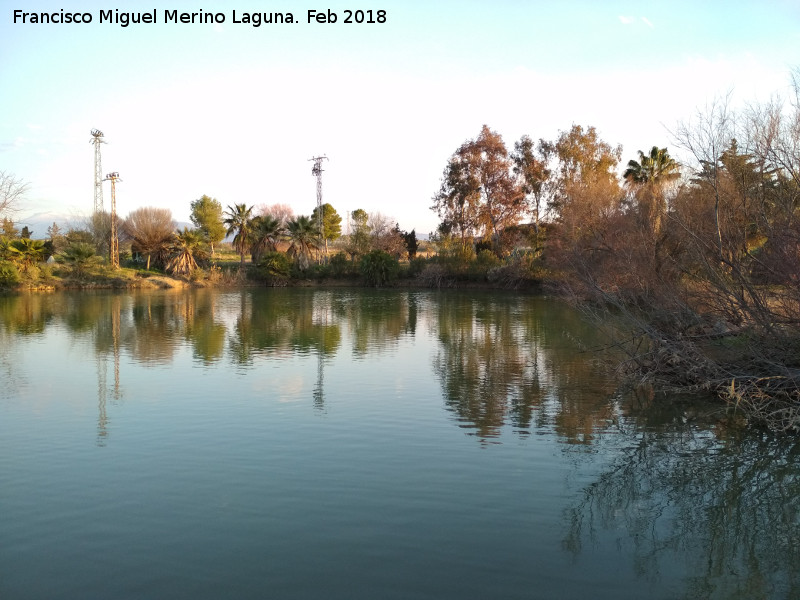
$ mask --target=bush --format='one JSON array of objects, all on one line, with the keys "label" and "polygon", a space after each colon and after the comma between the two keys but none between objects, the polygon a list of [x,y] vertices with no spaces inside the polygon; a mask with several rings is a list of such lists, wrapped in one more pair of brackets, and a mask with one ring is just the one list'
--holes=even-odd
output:
[{"label": "bush", "polygon": [[0,264],[0,285],[5,286],[13,286],[19,283],[20,279],[18,269],[12,262],[2,261]]},{"label": "bush", "polygon": [[350,277],[358,274],[358,270],[357,263],[350,261],[345,253],[340,252],[333,255],[330,259],[329,266],[331,275],[335,277]]},{"label": "bush", "polygon": [[268,285],[278,285],[285,284],[289,277],[292,267],[290,259],[283,253],[275,251],[271,251],[264,254],[258,263],[256,270],[257,276],[261,279],[267,282]]},{"label": "bush", "polygon": [[484,281],[488,279],[488,274],[491,270],[500,266],[503,262],[489,249],[481,249],[478,253],[477,258],[469,265],[468,274],[469,278],[478,281]]},{"label": "bush", "polygon": [[365,255],[361,260],[360,267],[361,273],[368,284],[378,287],[386,284],[397,276],[399,269],[398,261],[387,252],[380,250],[373,250]]}]

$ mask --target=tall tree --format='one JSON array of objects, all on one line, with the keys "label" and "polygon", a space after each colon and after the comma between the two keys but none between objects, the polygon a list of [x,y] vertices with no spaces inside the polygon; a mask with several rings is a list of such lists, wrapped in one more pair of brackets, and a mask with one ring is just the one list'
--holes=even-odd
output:
[{"label": "tall tree", "polygon": [[190,218],[193,224],[202,232],[210,246],[212,257],[214,254],[214,245],[220,242],[226,236],[226,228],[223,222],[223,215],[222,206],[219,201],[206,195],[204,195],[191,203],[191,213]]},{"label": "tall tree", "polygon": [[523,194],[533,213],[535,231],[538,235],[541,210],[544,201],[546,185],[551,174],[547,166],[551,152],[551,145],[541,140],[537,149],[532,139],[524,134],[519,141],[515,142],[514,150],[511,156],[513,164],[513,172],[517,177]]},{"label": "tall tree", "polygon": [[351,213],[352,225],[352,229],[349,236],[349,240],[347,250],[351,257],[362,256],[368,252],[370,248],[370,233],[369,216],[367,212],[362,209],[356,209]]},{"label": "tall tree", "polygon": [[433,198],[434,203],[431,209],[436,211],[442,222],[441,230],[449,232],[457,232],[461,239],[462,247],[467,245],[467,240],[471,239],[477,226],[480,201],[480,194],[479,185],[470,172],[468,162],[456,152],[450,159],[443,173],[439,192]]},{"label": "tall tree", "polygon": [[641,217],[654,235],[659,235],[666,210],[666,189],[668,184],[680,178],[680,166],[668,153],[666,148],[659,148],[654,145],[647,156],[642,150],[638,151],[640,161],[630,160],[623,175],[627,187],[635,194]]},{"label": "tall tree", "polygon": [[249,246],[252,228],[252,216],[253,206],[247,207],[245,203],[228,206],[226,212],[224,222],[227,226],[226,235],[235,234],[233,241],[233,245],[240,255],[240,264],[243,268],[245,260],[245,252]]},{"label": "tall tree", "polygon": [[471,221],[482,228],[484,236],[490,236],[496,253],[500,252],[500,234],[504,228],[517,224],[525,208],[523,191],[512,176],[512,162],[501,136],[485,125],[476,139],[467,141],[456,151],[446,171],[441,190],[435,199],[434,209],[456,218],[455,223],[462,231],[462,241],[464,241],[464,233]]},{"label": "tall tree", "polygon": [[595,220],[607,214],[618,206],[620,198],[619,185],[616,170],[621,154],[621,146],[613,147],[601,140],[595,128],[590,126],[585,130],[580,125],[575,125],[567,132],[562,132],[553,146],[553,152],[557,162],[553,178],[553,187],[550,208],[563,223],[571,228],[585,229],[590,228]]},{"label": "tall tree", "polygon": [[164,265],[167,259],[175,230],[175,224],[172,218],[172,212],[168,209],[149,207],[142,207],[131,212],[125,220],[123,226],[123,231],[133,240],[132,251],[140,253],[146,256],[146,269],[150,269],[151,259],[155,257],[155,263],[160,267]]},{"label": "tall tree", "polygon": [[[331,204],[326,203],[322,205],[322,226],[321,237],[324,242],[326,256],[328,252],[328,241],[333,241],[337,239],[341,236],[341,218]],[[316,206],[312,213],[311,218],[314,223],[318,223],[318,209]]]}]

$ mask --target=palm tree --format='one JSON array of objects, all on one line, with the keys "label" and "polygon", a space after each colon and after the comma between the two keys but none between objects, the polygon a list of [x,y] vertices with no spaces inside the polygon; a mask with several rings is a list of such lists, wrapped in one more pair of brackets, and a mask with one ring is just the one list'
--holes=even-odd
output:
[{"label": "palm tree", "polygon": [[272,215],[267,214],[255,217],[252,221],[251,249],[251,258],[253,263],[257,263],[264,253],[272,251],[277,251],[277,243],[284,231],[284,229],[280,221]]},{"label": "palm tree", "polygon": [[309,217],[305,216],[299,216],[287,223],[287,230],[291,243],[287,253],[290,256],[296,258],[301,269],[306,269],[308,266],[309,258],[313,250],[318,249],[318,242],[319,233],[315,225]]},{"label": "palm tree", "polygon": [[228,226],[226,235],[230,235],[235,232],[233,243],[234,248],[239,252],[241,261],[241,266],[244,267],[245,257],[245,252],[249,245],[252,225],[252,221],[251,214],[254,206],[247,207],[245,203],[232,206],[228,205],[225,215],[224,223]]},{"label": "palm tree", "polygon": [[665,188],[667,184],[680,178],[680,165],[668,154],[667,149],[653,146],[648,156],[638,150],[640,161],[630,160],[623,176],[627,187],[635,193],[644,218],[655,234],[659,233],[661,226],[661,220],[666,211]]},{"label": "palm tree", "polygon": [[166,270],[173,273],[187,275],[197,268],[197,258],[205,258],[205,238],[203,233],[199,230],[190,230],[186,227],[182,232],[176,233],[173,241],[172,248],[173,253],[166,265]]},{"label": "palm tree", "polygon": [[28,238],[19,238],[21,239],[12,240],[8,245],[6,250],[10,256],[12,260],[19,263],[23,272],[27,272],[34,264],[43,260],[45,253],[45,242],[42,240],[35,240]]},{"label": "palm tree", "polygon": [[64,250],[58,258],[59,262],[65,262],[72,265],[74,274],[80,276],[84,274],[90,265],[101,262],[101,258],[96,255],[96,250],[94,245],[87,242],[78,241],[69,244]]}]

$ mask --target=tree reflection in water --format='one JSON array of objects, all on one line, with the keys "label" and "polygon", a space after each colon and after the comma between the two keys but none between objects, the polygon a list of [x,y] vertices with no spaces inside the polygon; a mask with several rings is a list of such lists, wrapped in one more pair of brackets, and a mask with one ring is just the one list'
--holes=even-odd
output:
[{"label": "tree reflection in water", "polygon": [[735,429],[729,430],[719,424],[701,428],[685,415],[654,427],[628,417],[619,421],[622,444],[612,465],[584,489],[581,501],[565,512],[567,531],[563,546],[578,559],[583,552],[619,552],[619,561],[630,561],[636,575],[652,581],[676,568],[689,576],[682,582],[686,598],[700,599],[800,598],[800,444],[791,438]]},{"label": "tree reflection in water", "polygon": [[614,411],[611,398],[617,384],[574,341],[576,335],[589,345],[596,335],[572,310],[531,297],[490,294],[469,296],[453,294],[437,297],[435,320],[440,347],[432,366],[441,383],[446,405],[457,414],[462,427],[473,429],[481,439],[497,437],[504,426],[509,425],[524,435],[533,428],[551,427],[568,443],[590,445],[599,429],[606,426]]}]

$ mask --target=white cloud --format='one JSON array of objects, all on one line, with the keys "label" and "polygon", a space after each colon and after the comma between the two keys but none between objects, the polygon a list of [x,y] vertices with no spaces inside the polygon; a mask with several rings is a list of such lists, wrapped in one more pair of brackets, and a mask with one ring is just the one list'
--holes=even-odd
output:
[{"label": "white cloud", "polygon": [[620,15],[618,18],[623,25],[628,25],[633,23],[635,19],[633,18],[635,17],[624,16]]},{"label": "white cloud", "polygon": [[654,26],[650,20],[645,17],[641,17],[641,21],[645,23],[648,27],[653,28],[654,28]]}]

